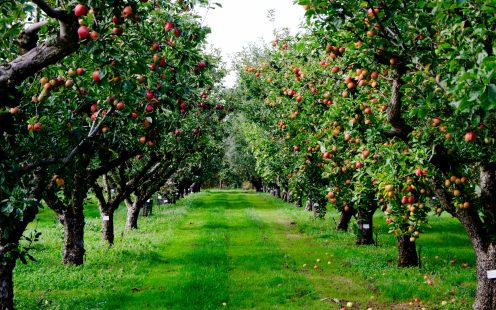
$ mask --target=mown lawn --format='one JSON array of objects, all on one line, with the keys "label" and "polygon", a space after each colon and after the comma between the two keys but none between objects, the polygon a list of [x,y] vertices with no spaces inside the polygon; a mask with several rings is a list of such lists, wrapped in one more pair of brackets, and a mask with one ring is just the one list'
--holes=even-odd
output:
[{"label": "mown lawn", "polygon": [[[422,268],[400,269],[396,267],[396,239],[388,233],[381,214],[374,218],[379,246],[355,246],[351,228],[349,233],[338,232],[334,229],[337,214],[330,212],[325,220],[314,219],[309,213],[286,204],[267,195],[238,191],[208,191],[185,198],[174,206],[163,206],[157,209],[152,217],[140,219],[140,230],[124,233],[125,209],[119,209],[116,218],[116,242],[111,249],[100,240],[100,220],[94,202],[88,202],[85,246],[87,250],[85,265],[77,267],[62,266],[60,262],[63,237],[63,229],[50,210],[44,210],[30,228],[43,232],[32,253],[39,261],[17,267],[15,272],[16,304],[19,309],[223,309],[336,309],[352,301],[354,309],[407,309],[423,305],[430,309],[469,309],[475,292],[475,260],[467,237],[457,221],[448,217],[432,217],[430,230],[417,241],[421,250]],[[433,282],[428,286],[425,276]],[[461,267],[462,262],[468,264],[467,268]]]}]

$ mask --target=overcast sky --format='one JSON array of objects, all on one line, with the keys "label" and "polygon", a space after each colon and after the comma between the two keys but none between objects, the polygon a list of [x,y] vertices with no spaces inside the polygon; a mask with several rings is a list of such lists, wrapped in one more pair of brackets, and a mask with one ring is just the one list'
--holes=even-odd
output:
[{"label": "overcast sky", "polygon": [[[302,7],[293,4],[293,0],[212,0],[212,2],[218,2],[222,4],[222,8],[217,8],[208,12],[200,11],[200,15],[205,16],[205,24],[211,28],[212,32],[207,39],[210,45],[221,50],[224,61],[229,64],[232,57],[235,53],[240,51],[251,42],[268,42],[272,41],[274,37],[273,33],[274,29],[288,28],[293,35],[298,31],[299,26],[304,20],[304,11]],[[228,87],[233,85],[235,81],[235,75],[231,74],[223,83]],[[268,17],[269,10],[274,10],[275,23],[272,23]]]}]

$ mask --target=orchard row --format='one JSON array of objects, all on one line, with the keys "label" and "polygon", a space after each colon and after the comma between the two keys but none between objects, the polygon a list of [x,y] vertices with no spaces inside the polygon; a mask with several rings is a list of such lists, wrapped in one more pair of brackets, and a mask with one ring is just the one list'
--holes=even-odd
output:
[{"label": "orchard row", "polygon": [[306,207],[322,218],[329,207],[342,212],[337,228],[346,229],[351,218],[356,215],[359,229],[357,244],[373,244],[372,217],[377,210],[384,212],[390,231],[398,240],[398,266],[418,266],[415,242],[422,234],[430,216],[447,212],[460,220],[470,238],[477,258],[478,288],[474,309],[496,309],[495,282],[487,278],[487,271],[496,269],[496,151],[496,80],[495,7],[487,1],[340,1],[298,0],[299,4],[304,5],[309,27],[306,33],[293,37],[282,34],[273,41],[272,46],[245,52],[239,59],[240,84],[231,95],[244,111],[243,133],[256,160],[256,168],[266,186],[276,194],[301,206],[306,200]]},{"label": "orchard row", "polygon": [[[46,206],[57,214],[64,227],[63,263],[79,265],[84,262],[84,204],[90,194],[98,199],[102,220],[102,238],[110,244],[114,242],[113,212],[123,203],[127,206],[127,229],[137,229],[139,211],[156,192],[165,192],[171,201],[191,191],[197,191],[201,182],[216,166],[217,142],[222,136],[221,121],[227,114],[216,89],[224,72],[218,66],[218,58],[203,51],[206,36],[209,31],[191,10],[196,1],[91,1],[68,8],[56,8],[44,1],[18,1],[0,4],[10,17],[5,22],[12,25],[14,30],[7,33],[14,40],[18,37],[19,46],[4,43],[0,76],[1,99],[0,103],[1,131],[0,176],[0,287],[0,309],[14,309],[12,273],[18,258],[24,262],[31,257],[29,250],[36,238],[21,242],[27,225],[35,219],[40,207]],[[40,13],[33,17],[33,4]]]}]

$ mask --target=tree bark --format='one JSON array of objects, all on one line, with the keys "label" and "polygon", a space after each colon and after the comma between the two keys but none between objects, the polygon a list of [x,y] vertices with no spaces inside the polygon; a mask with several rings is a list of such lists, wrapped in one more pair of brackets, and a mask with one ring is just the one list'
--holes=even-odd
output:
[{"label": "tree bark", "polygon": [[113,244],[115,236],[114,235],[114,211],[103,211],[101,212],[102,218],[102,239],[106,241],[111,245]]},{"label": "tree bark", "polygon": [[[14,294],[13,289],[13,271],[15,267],[15,260],[10,259],[3,256],[3,250],[2,252],[2,256],[0,260],[0,310],[13,310],[14,308],[13,298]],[[1,248],[3,249],[3,245]]]},{"label": "tree bark", "polygon": [[305,210],[308,211],[312,211],[312,202],[309,197],[307,197],[305,206]]},{"label": "tree bark", "polygon": [[402,235],[397,238],[398,240],[398,267],[417,267],[419,264],[418,256],[416,250],[416,246],[415,242],[411,242],[409,236],[405,235]]},{"label": "tree bark", "polygon": [[64,215],[64,240],[63,263],[66,264],[79,265],[83,264],[85,251],[84,246],[84,228],[85,222],[82,208],[77,208],[74,212],[68,213],[67,211]]},{"label": "tree bark", "polygon": [[475,248],[477,273],[477,289],[475,301],[473,305],[473,310],[491,310],[496,309],[496,279],[488,279],[487,271],[496,270],[496,243],[491,243],[487,249],[479,248]]},{"label": "tree bark", "polygon": [[302,195],[298,196],[294,203],[295,207],[300,208],[303,206],[302,197],[300,196]]},{"label": "tree bark", "polygon": [[139,199],[134,200],[136,201],[131,202],[130,200],[126,200],[125,202],[127,209],[126,230],[130,230],[139,228],[138,227],[138,220],[139,212],[141,208],[141,206],[139,202]]},{"label": "tree bark", "polygon": [[375,244],[373,237],[373,216],[377,208],[372,207],[371,209],[367,209],[361,208],[358,211],[358,218],[357,222],[358,226],[358,233],[356,241],[356,244],[365,245]]},{"label": "tree bark", "polygon": [[340,231],[348,231],[349,224],[351,220],[351,219],[355,213],[356,212],[354,208],[351,207],[350,206],[348,211],[342,211],[339,218],[336,229]]}]

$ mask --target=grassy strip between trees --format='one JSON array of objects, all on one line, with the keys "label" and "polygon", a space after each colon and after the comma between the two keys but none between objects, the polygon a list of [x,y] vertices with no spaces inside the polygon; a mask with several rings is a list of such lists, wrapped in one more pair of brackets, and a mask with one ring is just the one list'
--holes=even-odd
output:
[{"label": "grassy strip between trees", "polygon": [[86,242],[86,261],[83,266],[75,267],[62,266],[60,262],[63,237],[63,229],[50,210],[45,210],[30,227],[44,233],[33,254],[39,262],[17,266],[15,274],[17,308],[22,309],[46,308],[51,309],[210,309],[223,308],[248,309],[334,309],[352,302],[355,309],[411,308],[411,303],[419,307],[416,297],[430,309],[469,309],[475,293],[475,260],[468,240],[462,228],[453,218],[432,218],[430,233],[418,240],[422,258],[422,269],[401,269],[396,267],[396,239],[387,233],[383,216],[376,216],[379,246],[355,246],[353,234],[338,232],[333,228],[337,215],[332,213],[324,220],[313,219],[310,213],[292,207],[267,195],[236,191],[211,191],[190,196],[173,206],[163,206],[157,209],[152,217],[141,220],[140,230],[124,234],[125,209],[121,208],[116,214],[117,236],[115,246],[110,250],[100,238],[100,220],[95,205],[90,203],[87,207]]}]

